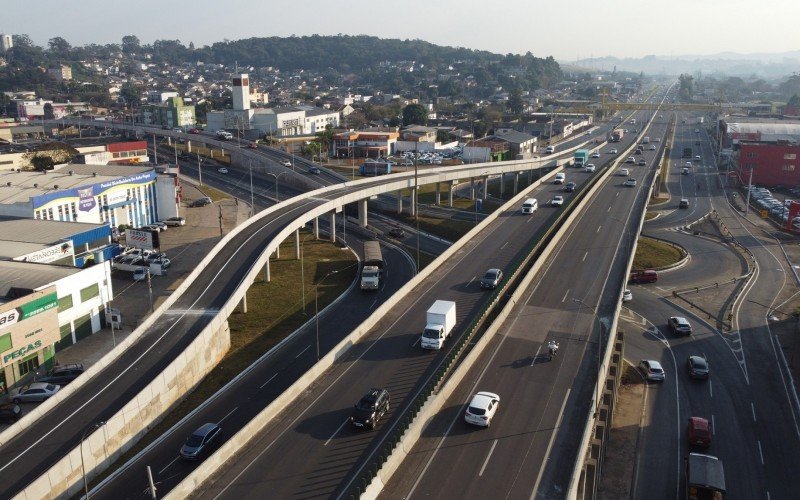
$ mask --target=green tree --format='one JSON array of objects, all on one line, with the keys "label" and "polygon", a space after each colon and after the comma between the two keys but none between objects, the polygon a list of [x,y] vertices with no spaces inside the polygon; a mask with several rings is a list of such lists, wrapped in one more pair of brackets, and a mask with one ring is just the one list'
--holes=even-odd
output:
[{"label": "green tree", "polygon": [[332,125],[328,124],[322,132],[316,133],[316,137],[315,141],[318,145],[318,152],[329,152],[333,141],[334,131]]},{"label": "green tree", "polygon": [[787,106],[797,107],[800,106],[800,95],[796,94],[795,94],[787,101]]},{"label": "green tree", "polygon": [[129,54],[133,53],[137,53],[141,51],[141,47],[139,38],[134,35],[127,35],[122,37],[122,51]]},{"label": "green tree", "polygon": [[513,115],[518,116],[522,115],[524,108],[524,102],[522,98],[522,95],[519,89],[514,89],[510,94],[507,102],[506,103],[507,108]]},{"label": "green tree", "polygon": [[62,37],[53,37],[48,42],[48,49],[53,56],[60,58],[64,58],[69,57],[72,49],[71,45]]},{"label": "green tree", "polygon": [[427,116],[428,114],[426,108],[420,104],[409,104],[402,110],[402,122],[404,126],[413,125],[411,124],[425,125],[427,122]]}]

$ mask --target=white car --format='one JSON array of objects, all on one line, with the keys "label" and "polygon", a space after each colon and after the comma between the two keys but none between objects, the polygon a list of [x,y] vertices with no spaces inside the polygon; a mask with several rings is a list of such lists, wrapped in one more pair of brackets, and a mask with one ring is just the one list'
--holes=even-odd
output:
[{"label": "white car", "polygon": [[496,412],[501,398],[496,394],[489,392],[479,392],[474,395],[465,412],[465,421],[470,424],[487,427],[489,427],[492,419]]},{"label": "white car", "polygon": [[639,366],[640,370],[642,371],[648,381],[659,381],[663,382],[665,379],[665,373],[663,369],[661,364],[657,361],[653,360],[641,360]]},{"label": "white car", "polygon": [[565,180],[565,174],[562,172],[560,172],[555,175],[553,183],[556,184],[563,184]]},{"label": "white car", "polygon": [[133,281],[142,281],[146,279],[149,272],[149,269],[146,267],[141,267],[133,271],[132,277]]},{"label": "white car", "polygon": [[622,302],[628,302],[633,300],[632,292],[630,290],[626,289],[623,292],[622,298]]},{"label": "white car", "polygon": [[591,154],[592,159],[593,158],[600,158],[600,153],[597,151],[596,151]]},{"label": "white car", "polygon": [[635,187],[636,185],[636,179],[634,178],[629,178],[625,181],[624,185],[627,187]]},{"label": "white car", "polygon": [[618,150],[615,148],[613,148],[607,153],[612,154],[618,154]]},{"label": "white car", "polygon": [[649,150],[656,150],[656,146],[653,144],[651,144],[649,148]]},{"label": "white car", "polygon": [[595,164],[589,163],[584,168],[585,171],[588,172],[595,172],[596,168]]},{"label": "white car", "polygon": [[564,200],[563,196],[559,195],[555,195],[551,200],[550,204],[552,205],[550,206],[562,206],[564,201]]},{"label": "white car", "polygon": [[630,156],[626,159],[626,163],[632,163],[632,164],[636,163],[636,159],[632,156]]},{"label": "white car", "polygon": [[224,174],[228,174],[229,172],[229,170],[228,169],[224,167],[220,167],[218,170],[219,173]]},{"label": "white car", "polygon": [[18,389],[13,389],[10,394],[10,399],[16,404],[23,402],[38,402],[43,401],[54,395],[60,390],[61,386],[41,382],[39,383],[33,383]]},{"label": "white car", "polygon": [[629,169],[625,168],[621,168],[619,171],[619,174],[623,176],[629,176]]},{"label": "white car", "polygon": [[287,167],[291,167],[292,165],[292,163],[288,160],[281,160],[280,163],[283,166]]}]

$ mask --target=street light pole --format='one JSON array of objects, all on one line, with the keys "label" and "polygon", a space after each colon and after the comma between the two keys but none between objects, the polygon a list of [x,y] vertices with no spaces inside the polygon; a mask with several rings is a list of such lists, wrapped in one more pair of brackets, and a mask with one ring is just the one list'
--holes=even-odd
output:
[{"label": "street light pole", "polygon": [[253,177],[252,172],[252,161],[250,158],[248,162],[249,164],[250,183],[251,199],[251,217],[255,214],[254,203]]},{"label": "street light pole", "polygon": [[82,448],[85,439],[87,434],[106,424],[105,420],[95,423],[91,426],[83,431],[81,438],[80,445],[81,464],[82,470],[84,488],[85,496],[86,500],[90,499],[89,498],[88,481],[86,475],[84,459]]},{"label": "street light pole", "polygon": [[198,151],[197,155],[198,165],[199,181],[199,185],[202,186],[202,158]]}]

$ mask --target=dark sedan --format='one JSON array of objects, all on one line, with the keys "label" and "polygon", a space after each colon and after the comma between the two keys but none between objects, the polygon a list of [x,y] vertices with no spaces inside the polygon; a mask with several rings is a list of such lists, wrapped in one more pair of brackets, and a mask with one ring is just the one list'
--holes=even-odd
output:
[{"label": "dark sedan", "polygon": [[689,356],[687,363],[687,367],[689,374],[691,378],[700,379],[707,379],[709,376],[709,367],[708,363],[706,359],[700,356]]}]

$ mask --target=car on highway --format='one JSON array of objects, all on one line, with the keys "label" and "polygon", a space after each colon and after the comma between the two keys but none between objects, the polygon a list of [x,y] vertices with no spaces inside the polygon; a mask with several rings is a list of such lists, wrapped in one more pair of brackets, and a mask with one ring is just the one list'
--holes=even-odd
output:
[{"label": "car on highway", "polygon": [[672,333],[676,335],[691,335],[692,331],[691,325],[685,317],[681,317],[673,316],[674,317],[669,317],[668,322],[669,327]]},{"label": "car on highway", "polygon": [[639,166],[646,166],[646,160],[643,158],[639,160],[638,163]]},{"label": "car on highway", "polygon": [[701,156],[699,155],[695,155],[694,160],[699,162],[700,160],[701,162]]},{"label": "car on highway", "polygon": [[689,200],[685,198],[681,198],[679,202],[679,206],[677,206],[681,209],[688,209],[689,207]]},{"label": "car on highway", "polygon": [[567,182],[564,186],[563,191],[566,192],[574,192],[576,188],[576,183],[571,181],[572,182]]},{"label": "car on highway", "polygon": [[629,289],[625,289],[623,292],[622,298],[622,302],[628,302],[633,300],[633,296],[631,291]]},{"label": "car on highway", "polygon": [[658,278],[657,271],[650,269],[644,270],[633,270],[630,272],[629,281],[630,283],[637,284],[652,283],[657,282]]},{"label": "car on highway", "polygon": [[595,172],[596,168],[595,164],[589,163],[584,168],[585,171],[588,172]]},{"label": "car on highway", "polygon": [[689,417],[687,428],[687,436],[689,445],[700,446],[706,448],[710,447],[712,439],[712,431],[710,423],[707,419],[700,417]]},{"label": "car on highway", "polygon": [[13,424],[21,418],[23,414],[23,410],[18,404],[9,402],[0,403],[0,421],[4,422],[8,424]]},{"label": "car on highway", "polygon": [[319,175],[321,174],[321,170],[316,166],[311,166],[308,171],[310,174]]},{"label": "car on highway", "polygon": [[697,128],[695,129],[694,130],[695,133],[699,133],[701,131]]},{"label": "car on highway", "polygon": [[697,146],[701,145],[701,141],[697,141],[696,140],[695,145],[699,145]]},{"label": "car on highway", "polygon": [[565,181],[565,174],[562,172],[560,172],[555,175],[553,182],[555,184],[563,184]]},{"label": "car on highway", "polygon": [[465,412],[465,421],[470,424],[480,426],[489,427],[492,419],[495,414],[499,406],[500,398],[497,394],[483,391],[474,395]]},{"label": "car on highway", "polygon": [[628,168],[623,168],[619,169],[619,175],[621,175],[627,177],[629,176],[630,172]]},{"label": "car on highway", "polygon": [[183,226],[187,223],[186,222],[185,218],[181,217],[171,217],[169,218],[162,221],[162,222],[168,226],[174,227]]},{"label": "car on highway", "polygon": [[371,388],[358,402],[355,406],[350,419],[352,425],[359,428],[366,428],[375,429],[378,422],[388,411],[390,406],[390,399],[388,390],[381,388]]},{"label": "car on highway", "polygon": [[681,174],[684,175],[689,175],[691,171],[690,170],[689,168],[683,166]]},{"label": "car on highway", "polygon": [[613,148],[608,151],[608,154],[618,154],[618,150],[615,148]]},{"label": "car on highway", "polygon": [[657,137],[653,139],[654,142],[659,143],[661,142],[661,139]]},{"label": "car on highway", "polygon": [[625,181],[624,186],[629,187],[634,187],[638,184],[637,183],[635,178],[629,178]]},{"label": "car on highway", "polygon": [[599,151],[596,151],[591,154],[591,158],[600,158],[600,154]]},{"label": "car on highway", "polygon": [[47,383],[41,383],[35,382],[17,389],[12,389],[9,395],[9,398],[13,403],[18,404],[22,402],[41,402],[53,396],[60,390],[61,386]]},{"label": "car on highway", "polygon": [[648,149],[652,151],[656,150],[656,146],[653,144],[652,143]]},{"label": "car on highway", "polygon": [[632,164],[636,162],[636,160],[633,156],[629,156],[626,160],[626,163],[630,163]]},{"label": "car on highway", "polygon": [[665,373],[661,364],[655,360],[641,360],[638,367],[648,381],[658,381],[663,382],[665,379]]},{"label": "car on highway", "polygon": [[562,206],[564,201],[564,197],[560,195],[554,195],[550,202],[551,207],[552,206]]},{"label": "car on highway", "polygon": [[288,160],[281,160],[279,163],[283,166],[288,167],[292,167],[292,163]]},{"label": "car on highway", "polygon": [[197,460],[201,458],[203,454],[209,450],[214,442],[219,436],[221,432],[220,425],[213,423],[205,423],[192,433],[188,438],[180,450],[180,456],[186,460]]},{"label": "car on highway", "polygon": [[247,147],[251,149],[258,149],[258,143],[256,142],[250,142]]},{"label": "car on highway", "polygon": [[495,289],[499,285],[503,278],[503,274],[502,270],[496,268],[492,268],[487,270],[483,277],[480,281],[480,285],[481,289]]},{"label": "car on highway", "polygon": [[179,154],[178,155],[178,159],[183,160],[187,160],[191,159],[190,155],[188,153],[184,152],[183,152]]},{"label": "car on highway", "polygon": [[710,374],[710,370],[708,362],[704,357],[694,355],[687,358],[687,370],[691,378],[696,379],[708,379]]},{"label": "car on highway", "polygon": [[201,132],[201,130],[196,128],[190,128],[188,131],[189,134],[200,134]]},{"label": "car on highway", "polygon": [[219,167],[217,171],[222,174],[228,174],[229,172],[229,170],[228,169],[224,167]]},{"label": "car on highway", "polygon": [[405,233],[403,229],[399,227],[395,227],[391,229],[390,229],[388,233],[389,236],[396,239],[401,238],[405,236]]}]

